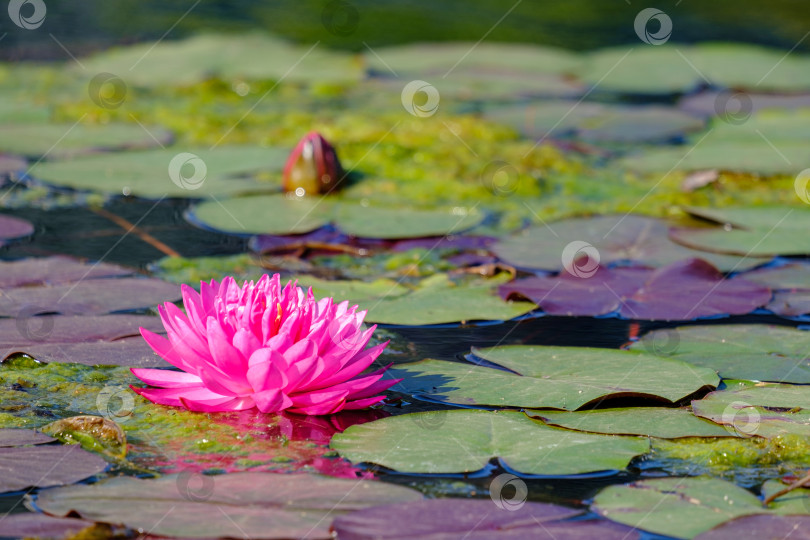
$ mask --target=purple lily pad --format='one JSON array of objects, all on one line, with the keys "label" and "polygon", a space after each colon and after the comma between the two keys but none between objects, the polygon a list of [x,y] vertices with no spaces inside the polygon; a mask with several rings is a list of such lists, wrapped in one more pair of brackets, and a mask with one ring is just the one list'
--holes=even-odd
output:
[{"label": "purple lily pad", "polygon": [[759,514],[740,517],[724,523],[708,531],[697,536],[694,540],[723,540],[731,538],[738,540],[757,540],[765,538],[800,540],[810,540],[810,516],[802,515],[783,515]]},{"label": "purple lily pad", "polygon": [[17,491],[31,487],[43,487],[72,484],[106,470],[107,462],[100,457],[84,450],[79,445],[41,445],[32,447],[0,448],[0,470],[4,471],[0,479],[0,492]]},{"label": "purple lily pad", "polygon": [[96,315],[119,311],[153,307],[166,301],[173,301],[180,298],[180,289],[177,285],[151,278],[119,278],[115,279],[89,279],[70,284],[36,287],[23,287],[3,290],[3,296],[0,302],[0,315],[17,316],[22,312],[36,307],[38,313],[54,312],[69,315]]},{"label": "purple lily pad", "polygon": [[639,538],[639,534],[629,527],[602,520],[582,520],[562,521],[582,514],[582,511],[551,504],[529,502],[525,503],[504,499],[497,501],[485,500],[439,499],[384,506],[378,506],[337,517],[333,523],[333,528],[341,540],[357,540],[386,539],[409,540],[413,539],[448,540],[462,538],[476,540],[534,538],[552,540],[556,538],[577,539],[602,538],[608,539]]},{"label": "purple lily pad", "polygon": [[420,493],[409,488],[382,482],[332,478],[308,474],[279,474],[255,472],[242,472],[195,478],[188,474],[166,475],[157,479],[144,479],[120,476],[89,485],[81,485],[45,490],[37,495],[36,506],[49,514],[62,516],[77,514],[87,519],[123,524],[131,528],[145,530],[156,536],[211,538],[297,538],[330,539],[329,522],[336,516],[370,506],[385,504],[401,504],[423,498]]},{"label": "purple lily pad", "polygon": [[700,259],[686,259],[655,270],[632,268],[606,269],[600,266],[592,276],[580,278],[564,272],[555,278],[531,278],[520,280],[501,286],[500,293],[504,298],[525,297],[535,302],[549,314],[589,316],[603,315],[617,311],[624,318],[648,320],[683,320],[727,314],[745,314],[767,304],[772,296],[768,287],[737,278],[728,280],[712,265]]},{"label": "purple lily pad", "polygon": [[49,363],[77,363],[85,365],[110,365],[134,367],[170,367],[170,364],[158,356],[141,337],[133,337],[109,342],[71,343],[43,343],[26,345],[11,353],[24,353],[42,362]]},{"label": "purple lily pad", "polygon": [[0,429],[0,448],[30,445],[47,444],[56,440],[42,433],[36,431],[25,429],[15,429]]},{"label": "purple lily pad", "polygon": [[435,249],[455,249],[461,251],[487,249],[498,239],[495,237],[472,235],[450,235],[452,236],[416,238],[398,241],[392,247],[393,251],[405,251],[416,248]]},{"label": "purple lily pad", "polygon": [[788,317],[795,317],[810,313],[810,290],[797,290],[793,291],[776,291],[771,301],[764,307],[777,315]]},{"label": "purple lily pad", "polygon": [[3,536],[9,537],[28,538],[34,537],[54,539],[71,538],[84,529],[93,525],[93,522],[74,518],[59,518],[37,513],[20,513],[0,516],[0,527]]},{"label": "purple lily pad", "polygon": [[644,284],[629,298],[622,304],[621,315],[628,318],[662,320],[681,320],[727,314],[736,315],[746,314],[768,303],[771,297],[771,292],[767,287],[741,279],[728,280],[712,265],[700,259],[689,259],[655,270]]},{"label": "purple lily pad", "polygon": [[140,315],[78,316],[60,316],[46,315],[34,317],[32,312],[30,317],[20,317],[16,319],[0,319],[0,350],[4,347],[18,347],[38,343],[82,343],[94,341],[111,341],[139,335],[139,326],[157,332],[166,332],[159,317]]},{"label": "purple lily pad", "polygon": [[10,155],[0,155],[0,176],[8,176],[20,171],[24,171],[28,164],[27,160],[21,157]]},{"label": "purple lily pad", "polygon": [[135,315],[114,315],[95,317],[47,315],[43,316],[19,317],[15,319],[0,319],[0,362],[15,353],[24,352],[42,361],[49,362],[69,362],[89,364],[148,366],[166,366],[165,362],[156,356],[147,356],[147,351],[140,343],[139,326],[160,333],[165,332],[159,317]]},{"label": "purple lily pad", "polygon": [[34,227],[29,221],[14,217],[0,214],[0,245],[4,244],[3,240],[9,240],[31,235],[34,231]]},{"label": "purple lily pad", "polygon": [[40,258],[29,258],[16,261],[0,262],[0,288],[50,284],[60,284],[92,278],[113,277],[132,275],[134,271],[117,265],[103,263],[91,264],[69,257],[59,256]]},{"label": "purple lily pad", "polygon": [[785,95],[771,94],[760,94],[744,92],[733,93],[714,91],[708,91],[683,97],[678,103],[678,108],[688,113],[708,117],[720,115],[726,112],[730,105],[738,104],[740,108],[739,115],[741,121],[745,116],[766,108],[794,109],[810,107],[810,95],[806,94]]},{"label": "purple lily pad", "polygon": [[636,267],[610,269],[600,266],[590,278],[578,277],[564,270],[556,277],[534,277],[516,280],[499,287],[499,293],[506,300],[527,299],[536,303],[547,313],[553,315],[580,316],[590,316],[610,313],[619,309],[623,297],[631,295],[653,271]]}]

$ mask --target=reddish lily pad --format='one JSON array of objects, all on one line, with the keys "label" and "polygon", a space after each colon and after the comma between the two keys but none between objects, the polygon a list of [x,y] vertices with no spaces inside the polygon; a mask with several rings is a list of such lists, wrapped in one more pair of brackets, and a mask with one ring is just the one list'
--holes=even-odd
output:
[{"label": "reddish lily pad", "polygon": [[165,332],[159,317],[134,315],[86,316],[35,316],[35,311],[27,314],[22,314],[15,319],[0,319],[0,362],[15,353],[27,353],[44,362],[71,362],[88,364],[129,365],[158,367],[167,365],[163,360],[143,348],[138,328],[143,327],[155,332]]},{"label": "reddish lily pad", "polygon": [[562,252],[571,242],[580,241],[589,243],[597,250],[602,264],[623,261],[629,261],[637,265],[655,267],[662,266],[691,257],[702,257],[724,271],[734,270],[738,271],[762,264],[766,259],[719,256],[688,249],[673,242],[668,238],[669,224],[665,221],[636,215],[609,215],[586,218],[573,218],[552,222],[545,226],[534,226],[499,241],[493,247],[494,253],[510,264],[523,268],[558,270],[562,268]]},{"label": "reddish lily pad", "polygon": [[[689,113],[706,117],[725,114],[731,116],[731,121],[745,121],[748,115],[762,109],[770,108],[793,109],[810,107],[810,95],[804,94],[786,95],[725,91],[716,91],[712,90],[686,96],[678,101],[678,108]],[[738,110],[731,110],[731,106],[739,106]]]},{"label": "reddish lily pad", "polygon": [[71,484],[104,471],[108,464],[100,457],[86,451],[77,445],[39,445],[31,447],[0,448],[0,470],[5,471],[0,478],[0,492],[16,491],[32,487],[45,487]]},{"label": "reddish lily pad", "polygon": [[42,433],[36,431],[24,429],[0,429],[0,448],[7,447],[13,447],[29,445],[47,444],[56,440]]},{"label": "reddish lily pad", "polygon": [[67,539],[76,537],[77,533],[94,525],[94,522],[72,518],[57,518],[38,513],[19,513],[0,516],[0,524],[3,537],[28,538]]},{"label": "reddish lily pad", "polygon": [[4,155],[0,154],[0,177],[12,175],[25,170],[28,164],[27,160],[21,157],[8,155]]},{"label": "reddish lily pad", "polygon": [[152,278],[117,278],[115,279],[88,279],[69,284],[52,286],[12,288],[3,290],[3,297],[0,301],[0,314],[8,316],[16,316],[31,306],[36,306],[40,313],[53,312],[71,315],[97,315],[107,313],[153,307],[166,301],[173,301],[180,298],[180,290],[176,285]]},{"label": "reddish lily pad", "polygon": [[341,540],[364,540],[381,539],[414,540],[425,538],[432,540],[450,540],[462,537],[471,540],[532,538],[552,540],[556,538],[564,538],[572,540],[596,538],[633,540],[640,534],[629,527],[601,520],[583,519],[564,521],[570,518],[582,515],[583,511],[545,503],[525,502],[519,498],[511,500],[498,493],[493,493],[494,500],[439,499],[413,502],[394,506],[378,506],[338,517],[333,523],[333,528]]},{"label": "reddish lily pad", "polygon": [[619,268],[612,270],[599,266],[591,278],[580,278],[563,270],[558,277],[533,277],[515,280],[499,287],[499,292],[503,298],[512,300],[527,299],[537,303],[547,314],[573,316],[590,316],[610,313],[619,310],[622,304],[622,299],[633,294],[639,286],[652,272],[643,268]]},{"label": "reddish lily pad", "polygon": [[810,290],[804,290],[800,291],[776,291],[771,301],[764,307],[777,315],[788,317],[796,317],[810,313]]},{"label": "reddish lily pad", "polygon": [[33,234],[34,228],[30,222],[19,218],[0,214],[0,245],[5,244],[4,240],[9,240],[24,237]]},{"label": "reddish lily pad", "polygon": [[617,311],[621,317],[648,320],[683,320],[727,314],[746,314],[768,303],[772,295],[766,287],[740,279],[726,280],[715,267],[699,259],[689,259],[654,270],[629,268],[599,269],[590,277],[578,277],[563,271],[559,277],[540,277],[517,280],[500,287],[500,293],[505,299],[530,298],[549,314],[589,316],[603,315]]},{"label": "reddish lily pad", "polygon": [[42,362],[73,363],[88,365],[114,365],[134,367],[169,367],[168,363],[158,356],[140,336],[108,342],[72,343],[38,343],[22,346],[9,354],[24,353]]},{"label": "reddish lily pad", "polygon": [[697,536],[694,540],[725,540],[731,538],[738,540],[759,540],[765,538],[769,538],[789,540],[810,540],[810,516],[804,515],[779,515],[760,514],[740,517],[726,522],[712,529]]},{"label": "reddish lily pad", "polygon": [[117,477],[91,485],[81,485],[44,491],[37,495],[35,505],[50,515],[64,516],[74,512],[85,519],[123,524],[134,529],[147,530],[153,535],[210,538],[297,538],[330,539],[329,520],[347,512],[382,504],[404,503],[421,499],[421,493],[408,488],[370,480],[363,481],[332,478],[308,474],[280,474],[253,472],[245,472],[203,477],[202,487],[191,483],[189,474],[167,475],[157,479],[142,479],[131,477]]},{"label": "reddish lily pad", "polygon": [[0,288],[16,287],[23,286],[66,283],[90,278],[113,277],[131,275],[135,271],[120,266],[107,263],[86,263],[70,257],[62,256],[39,258],[30,258],[6,262],[0,262]]}]

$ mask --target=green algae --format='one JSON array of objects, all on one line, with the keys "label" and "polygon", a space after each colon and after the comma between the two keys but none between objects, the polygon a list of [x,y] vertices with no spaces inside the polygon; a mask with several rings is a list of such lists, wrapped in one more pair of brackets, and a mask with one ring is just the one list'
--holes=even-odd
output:
[{"label": "green algae", "polygon": [[793,435],[787,435],[766,439],[757,437],[751,438],[691,438],[674,440],[652,439],[652,453],[646,459],[649,467],[659,467],[674,475],[697,475],[704,474],[732,480],[742,485],[755,485],[766,479],[778,477],[784,473],[810,468],[810,438]]},{"label": "green algae", "polygon": [[[246,469],[284,471],[296,470],[323,457],[328,436],[313,445],[309,436],[300,436],[297,431],[306,417],[261,414],[257,412],[203,414],[152,404],[129,389],[130,384],[142,385],[126,367],[86,366],[78,364],[40,364],[22,355],[0,364],[0,427],[42,428],[54,420],[87,414],[100,416],[117,421],[128,439],[127,455],[131,468],[165,472],[190,468],[201,471],[222,470],[230,471]],[[80,434],[71,434],[72,442],[83,443],[111,459],[111,452]],[[317,463],[322,469],[339,471],[348,466],[336,459],[327,459],[325,463]],[[327,423],[315,426],[325,433],[336,430]]]}]

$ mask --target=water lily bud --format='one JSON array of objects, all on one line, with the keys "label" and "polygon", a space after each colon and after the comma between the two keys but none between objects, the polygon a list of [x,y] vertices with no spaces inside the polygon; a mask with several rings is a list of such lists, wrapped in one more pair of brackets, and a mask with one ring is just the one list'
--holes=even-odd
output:
[{"label": "water lily bud", "polygon": [[345,175],[334,148],[322,135],[313,131],[301,139],[291,154],[284,167],[282,187],[284,192],[292,192],[301,195],[311,195],[330,192]]}]

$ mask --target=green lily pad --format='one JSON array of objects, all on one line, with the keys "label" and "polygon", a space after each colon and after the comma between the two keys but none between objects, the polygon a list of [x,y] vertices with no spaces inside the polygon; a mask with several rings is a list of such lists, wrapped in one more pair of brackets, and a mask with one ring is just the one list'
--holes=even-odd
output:
[{"label": "green lily pad", "polygon": [[[810,514],[810,488],[805,487],[794,490],[775,499],[769,506],[780,515],[801,514]],[[770,479],[763,484],[761,490],[763,497],[768,497],[787,487],[788,484],[776,479]]]},{"label": "green lily pad", "polygon": [[723,224],[723,227],[686,229],[674,229],[670,231],[670,239],[691,248],[717,253],[754,256],[801,255],[810,253],[810,238],[806,233],[810,225],[810,209],[799,207],[772,206],[751,208],[735,207],[721,209],[690,207],[685,208],[686,212],[697,217]]},{"label": "green lily pad", "polygon": [[397,297],[408,293],[409,289],[393,280],[387,279],[378,279],[372,282],[367,282],[356,280],[325,280],[306,275],[290,277],[297,280],[300,287],[311,287],[316,298],[332,297],[341,301],[348,300],[351,305],[358,304],[361,309],[369,309],[383,299]]},{"label": "green lily pad", "polygon": [[810,387],[798,385],[760,383],[758,385],[712,392],[700,400],[693,401],[692,406],[694,414],[724,425],[741,435],[771,438],[787,434],[805,436],[810,436]]},{"label": "green lily pad", "polygon": [[433,399],[454,404],[536,408],[552,408],[572,411],[592,402],[598,402],[611,397],[641,397],[673,403],[705,387],[716,387],[720,380],[712,370],[691,366],[683,362],[627,351],[578,347],[546,347],[517,345],[485,349],[472,349],[475,355],[511,370],[515,373],[486,367],[428,359],[418,362],[398,365],[390,371],[390,376],[405,379],[394,388],[412,393],[421,393]]},{"label": "green lily pad", "polygon": [[773,290],[806,289],[810,289],[810,265],[799,263],[790,263],[777,267],[771,267],[754,270],[746,273],[742,276],[746,280],[763,284]]},{"label": "green lily pad", "polygon": [[578,412],[544,411],[527,412],[530,416],[542,418],[547,424],[585,432],[625,435],[641,435],[671,439],[685,437],[716,437],[731,436],[728,430],[723,427],[695,416],[688,409],[655,407],[633,407],[629,408],[590,410]]},{"label": "green lily pad", "polygon": [[381,482],[340,479],[308,474],[294,474],[288,475],[256,472],[244,472],[194,478],[190,474],[169,475],[156,479],[142,479],[131,477],[117,477],[91,485],[78,485],[38,493],[35,506],[51,515],[64,516],[74,512],[86,519],[121,524],[159,536],[258,538],[330,538],[329,525],[332,517],[370,506],[420,500],[422,495],[412,489]]},{"label": "green lily pad", "polygon": [[323,199],[290,197],[283,195],[265,195],[230,199],[200,204],[191,211],[192,220],[214,230],[238,234],[267,234],[276,235],[306,233],[331,222],[342,231],[353,236],[390,239],[446,235],[460,232],[478,224],[483,217],[479,212],[467,212],[457,215],[450,211],[400,208],[365,207],[360,205],[327,201]]},{"label": "green lily pad", "polygon": [[657,147],[645,150],[640,154],[634,154],[619,160],[619,164],[631,170],[646,173],[668,173],[675,167],[680,171],[697,171],[711,169],[718,169],[723,171],[756,173],[766,175],[790,174],[810,166],[810,155],[800,141],[778,141],[778,153],[766,141],[741,141],[723,140],[710,134],[705,140],[696,146],[668,147]]},{"label": "green lily pad", "polygon": [[704,477],[688,478],[662,478],[638,481],[630,484],[609,486],[597,494],[591,508],[600,515],[615,521],[654,533],[681,538],[692,538],[726,521],[745,515],[767,513],[758,498],[750,492],[727,481]]},{"label": "green lily pad", "polygon": [[480,320],[509,320],[532,311],[536,306],[530,302],[506,301],[497,296],[496,289],[506,278],[499,277],[477,280],[467,283],[456,284],[449,280],[445,274],[437,274],[422,281],[416,290],[408,294],[381,297],[374,303],[367,303],[369,311],[366,320],[372,322],[396,325],[416,325],[439,324]]},{"label": "green lily pad", "polygon": [[297,46],[263,33],[248,33],[243,35],[201,34],[182,40],[163,40],[156,43],[147,43],[106,51],[82,62],[87,72],[96,73],[108,72],[123,78],[126,84],[140,86],[187,86],[215,76],[227,79],[239,78],[281,80],[299,83],[318,82],[322,81],[344,83],[358,80],[363,76],[362,65],[352,54],[329,51],[325,47]]},{"label": "green lily pad", "polygon": [[689,326],[652,331],[630,346],[631,350],[643,350],[715,370],[723,378],[810,384],[810,360],[807,355],[810,350],[810,333],[793,328],[769,325],[741,325]]},{"label": "green lily pad", "polygon": [[346,204],[335,204],[333,219],[340,231],[352,236],[387,239],[429,237],[460,233],[478,224],[484,218],[481,213],[474,211],[457,214],[452,211],[432,210],[420,210],[408,208],[370,207]]},{"label": "green lily pad", "polygon": [[309,232],[329,223],[330,203],[318,199],[291,197],[280,195],[264,195],[203,202],[191,208],[187,216],[194,223],[216,231],[240,235],[267,234],[297,234]]},{"label": "green lily pad", "polygon": [[375,73],[404,75],[428,71],[440,72],[443,76],[447,71],[462,68],[508,68],[536,74],[559,74],[570,73],[579,65],[580,56],[564,49],[532,45],[488,42],[480,43],[453,42],[455,43],[419,43],[375,48],[373,53],[364,53],[367,66]]},{"label": "green lily pad", "polygon": [[100,150],[147,148],[159,145],[153,137],[165,144],[169,142],[171,136],[167,131],[154,127],[147,128],[149,133],[137,124],[114,124],[94,125],[50,123],[46,124],[0,124],[0,151],[30,157],[45,157],[49,159],[64,158]]},{"label": "green lily pad", "polygon": [[601,49],[587,56],[580,73],[587,83],[597,84],[600,90],[647,94],[662,94],[686,92],[705,82],[718,86],[766,89],[776,91],[798,91],[810,88],[810,60],[801,55],[791,55],[785,59],[785,51],[743,44],[718,43],[706,43],[693,46],[667,44],[652,47],[638,46]]},{"label": "green lily pad", "polygon": [[703,129],[704,125],[700,119],[673,108],[660,106],[629,107],[594,103],[579,103],[575,101],[550,101],[544,100],[525,104],[499,106],[486,109],[485,117],[494,121],[510,125],[526,136],[539,139],[552,135],[558,137],[570,134],[587,141],[623,143],[665,141],[685,134]]},{"label": "green lily pad", "polygon": [[441,429],[432,431],[426,437],[425,428],[419,417],[427,413],[417,413],[391,417],[352,427],[332,438],[331,447],[353,462],[375,463],[401,472],[420,473],[462,473],[480,470],[494,458],[498,458],[504,466],[524,474],[551,476],[572,475],[599,471],[623,469],[636,456],[646,453],[649,449],[649,441],[643,438],[596,435],[567,431],[549,427],[518,412],[497,412],[466,410],[453,410],[446,413]]},{"label": "green lily pad", "polygon": [[[242,192],[278,190],[280,183],[262,183],[244,177],[262,170],[280,174],[289,151],[280,147],[238,146],[213,148],[173,148],[102,154],[55,162],[41,162],[30,168],[29,175],[51,184],[85,190],[130,194],[148,198],[173,197],[198,197],[232,195]],[[192,154],[178,162],[176,174],[168,172],[173,161],[179,154]],[[181,165],[186,161],[188,170]],[[202,175],[198,181],[197,173]],[[194,160],[195,155],[201,162]]]},{"label": "green lily pad", "polygon": [[719,256],[686,248],[671,241],[667,237],[669,226],[664,220],[632,215],[612,215],[586,218],[571,218],[549,223],[548,226],[534,226],[498,241],[493,247],[494,253],[508,263],[523,268],[558,270],[563,269],[562,254],[567,245],[576,241],[587,242],[597,249],[601,265],[621,261],[631,261],[639,265],[657,267],[692,257],[700,257],[715,265],[720,271],[742,270],[761,264],[769,259],[750,257]]}]

